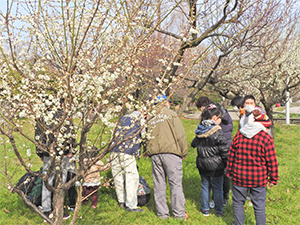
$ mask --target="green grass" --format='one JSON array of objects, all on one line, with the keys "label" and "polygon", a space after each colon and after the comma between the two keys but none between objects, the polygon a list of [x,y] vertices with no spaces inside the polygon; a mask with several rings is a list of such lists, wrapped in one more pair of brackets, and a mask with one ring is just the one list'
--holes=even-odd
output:
[{"label": "green grass", "polygon": [[[190,216],[186,222],[176,220],[171,217],[167,220],[162,220],[157,218],[153,196],[153,183],[151,169],[151,162],[149,158],[140,158],[138,162],[139,170],[140,174],[145,177],[152,189],[152,194],[150,202],[143,208],[146,212],[142,214],[129,213],[123,210],[119,209],[114,189],[107,189],[103,187],[99,190],[99,201],[96,209],[92,209],[91,204],[86,205],[81,208],[76,224],[84,225],[95,224],[161,224],[198,224],[215,225],[230,224],[234,221],[232,207],[232,203],[230,198],[229,204],[224,208],[224,218],[217,218],[212,211],[210,217],[203,217],[199,211],[201,206],[200,205],[201,179],[195,164],[196,153],[195,149],[189,148],[189,154],[183,162],[183,169],[184,176],[183,180],[184,192],[186,199],[186,210]],[[299,224],[300,218],[299,212],[300,206],[300,156],[299,152],[300,140],[300,125],[290,126],[275,124],[275,142],[279,165],[279,171],[280,179],[278,185],[268,190],[266,210],[267,216],[267,224],[271,225],[276,224],[282,225]],[[0,193],[0,224],[40,224],[44,221],[24,204],[21,198],[17,194],[13,194],[7,189],[1,186]],[[186,120],[182,120],[188,139],[189,144],[194,137],[194,131],[198,122],[197,120]],[[246,219],[245,224],[250,225],[255,225],[254,208],[245,204]],[[13,153],[8,151],[10,164],[9,165],[9,171],[13,172],[17,165],[17,160],[12,157]],[[36,169],[42,165],[32,150],[31,161]],[[24,172],[24,170],[18,169],[14,178],[15,183]],[[4,148],[2,144],[0,147],[1,166],[2,165],[4,156]],[[24,139],[18,138],[19,145],[23,145]],[[237,130],[237,122],[234,122],[234,134]],[[104,174],[111,178],[110,170]],[[1,181],[5,182],[4,177],[0,175]],[[169,190],[168,188],[167,193],[169,202]],[[67,225],[70,221],[63,221]]]}]

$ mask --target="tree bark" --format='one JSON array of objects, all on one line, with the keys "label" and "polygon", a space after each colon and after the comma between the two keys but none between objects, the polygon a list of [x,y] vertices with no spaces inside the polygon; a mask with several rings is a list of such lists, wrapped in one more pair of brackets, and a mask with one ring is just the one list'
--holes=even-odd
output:
[{"label": "tree bark", "polygon": [[272,108],[273,104],[269,104],[265,102],[262,102],[265,108],[266,113],[271,121],[272,121],[272,124],[270,128],[268,129],[271,129],[271,134],[274,139],[275,137],[275,129],[273,119],[273,112]]},{"label": "tree bark", "polygon": [[56,188],[58,189],[53,193],[53,224],[57,225],[61,225],[63,224],[64,206],[64,199],[66,191],[61,186],[60,188]]}]

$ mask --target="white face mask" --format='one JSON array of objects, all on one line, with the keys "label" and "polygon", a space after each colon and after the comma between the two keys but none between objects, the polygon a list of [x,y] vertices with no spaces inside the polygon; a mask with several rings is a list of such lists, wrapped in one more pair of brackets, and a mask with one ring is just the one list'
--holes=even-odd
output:
[{"label": "white face mask", "polygon": [[244,107],[246,112],[250,113],[254,110],[255,106],[253,105],[247,105]]},{"label": "white face mask", "polygon": [[240,110],[239,109],[237,106],[233,106],[233,108],[236,112]]}]

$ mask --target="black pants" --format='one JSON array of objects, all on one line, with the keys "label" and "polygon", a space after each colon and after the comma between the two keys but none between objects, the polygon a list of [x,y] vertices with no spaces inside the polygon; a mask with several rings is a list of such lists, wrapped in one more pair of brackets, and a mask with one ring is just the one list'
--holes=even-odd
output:
[{"label": "black pants", "polygon": [[[223,179],[223,197],[224,201],[229,199],[230,184],[230,180],[229,177],[226,176],[226,174],[224,174]],[[213,196],[212,194],[212,198],[213,200]],[[211,191],[211,186],[210,189]]]},{"label": "black pants", "polygon": [[[73,186],[68,190],[69,204],[70,207],[74,208],[76,204],[77,192],[75,185]],[[68,171],[67,177],[67,181],[68,181],[75,177],[76,175],[76,174],[69,172]]]},{"label": "black pants", "polygon": [[230,185],[230,181],[229,177],[226,176],[226,174],[224,174],[223,181],[223,198],[224,200],[228,200],[229,198]]}]

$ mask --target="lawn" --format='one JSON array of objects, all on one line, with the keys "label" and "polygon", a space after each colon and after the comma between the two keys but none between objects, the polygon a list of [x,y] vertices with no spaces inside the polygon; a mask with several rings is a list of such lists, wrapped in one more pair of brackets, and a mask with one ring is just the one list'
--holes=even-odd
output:
[{"label": "lawn", "polygon": [[[199,224],[214,225],[231,224],[234,222],[231,198],[228,205],[224,209],[224,217],[217,219],[212,209],[209,217],[203,217],[200,211],[200,201],[201,181],[195,164],[196,150],[189,147],[189,153],[183,163],[184,176],[183,180],[184,192],[186,199],[186,210],[189,215],[188,221],[182,222],[171,217],[167,220],[162,220],[157,217],[152,193],[150,202],[144,207],[146,213],[132,213],[119,209],[114,189],[111,188],[107,189],[103,187],[99,190],[99,201],[96,209],[92,209],[91,204],[86,205],[81,208],[76,224],[88,225],[91,224],[148,224]],[[267,224],[299,224],[300,218],[300,156],[299,152],[300,140],[300,125],[294,125],[288,126],[276,124],[275,133],[275,142],[279,165],[279,171],[280,179],[278,185],[268,190],[266,211],[267,215]],[[5,182],[3,175],[0,175],[2,185],[0,191],[0,224],[39,224],[44,221],[24,204],[21,198],[16,194],[12,194],[8,189],[3,186]],[[140,158],[138,161],[139,171],[141,175],[145,177],[151,187],[153,192],[153,183],[151,169],[151,162],[149,158]],[[195,120],[189,120],[183,119],[182,121],[185,128],[189,144],[194,137],[194,131],[198,122]],[[250,225],[255,224],[255,220],[253,211],[253,207],[246,202],[245,206],[246,216],[245,224]],[[13,152],[9,151],[7,153],[9,163],[9,169],[12,173],[17,166],[17,161],[13,156]],[[40,167],[41,163],[33,151],[30,159],[36,170]],[[0,147],[0,165],[3,165],[5,149],[3,143]],[[25,171],[19,167],[14,178],[15,183]],[[18,139],[25,152],[27,147],[27,143],[22,143],[22,139]],[[110,170],[103,175],[111,177]],[[234,125],[234,134],[237,129],[237,121]],[[67,225],[71,220],[63,222]],[[169,196],[169,188],[167,191]]]}]

